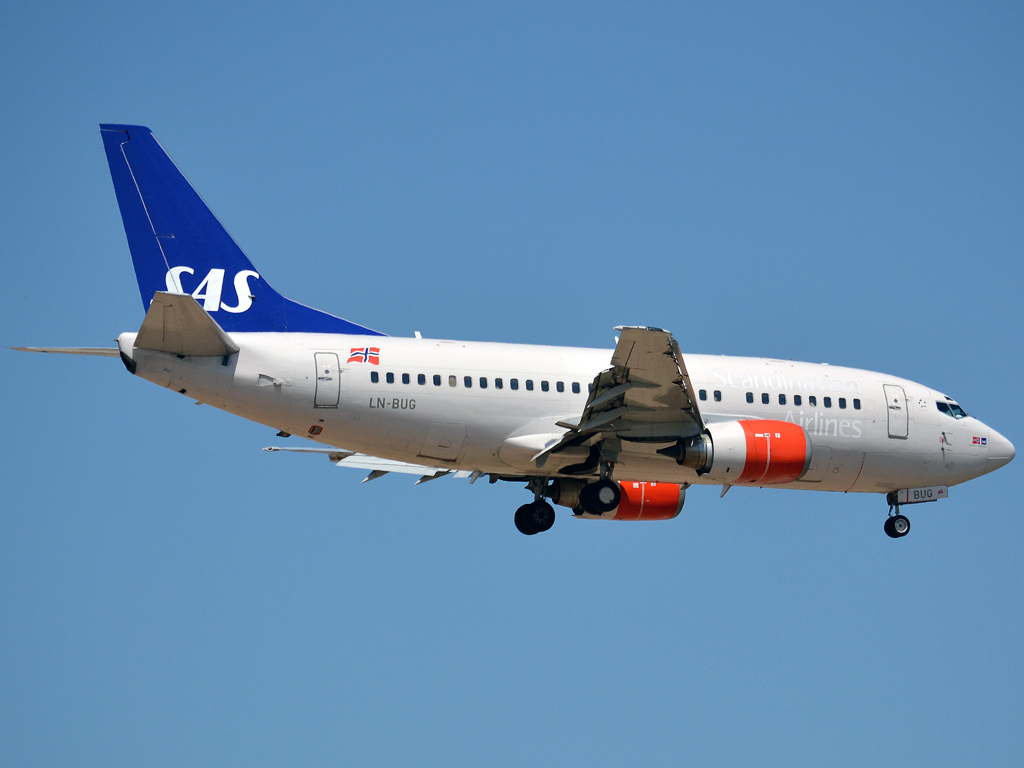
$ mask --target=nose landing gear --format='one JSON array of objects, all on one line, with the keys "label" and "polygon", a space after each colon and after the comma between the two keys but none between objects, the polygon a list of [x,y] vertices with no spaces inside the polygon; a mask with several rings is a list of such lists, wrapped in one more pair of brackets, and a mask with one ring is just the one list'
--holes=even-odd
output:
[{"label": "nose landing gear", "polygon": [[908,534],[910,529],[910,522],[908,518],[901,514],[896,514],[886,519],[884,526],[884,530],[887,535],[892,538],[900,538]]},{"label": "nose landing gear", "polygon": [[889,493],[887,499],[890,505],[888,516],[884,524],[884,530],[887,535],[892,538],[900,538],[907,535],[910,530],[910,522],[908,518],[900,513],[900,506],[895,493]]}]

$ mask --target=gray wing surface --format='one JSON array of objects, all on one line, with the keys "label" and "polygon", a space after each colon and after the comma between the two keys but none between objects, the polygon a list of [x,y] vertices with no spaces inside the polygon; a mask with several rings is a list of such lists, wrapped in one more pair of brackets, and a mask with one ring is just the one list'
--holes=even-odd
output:
[{"label": "gray wing surface", "polygon": [[611,360],[611,367],[598,374],[591,385],[590,395],[578,424],[559,423],[567,431],[559,443],[537,455],[534,462],[542,468],[547,456],[570,446],[591,445],[613,438],[630,441],[653,442],[669,442],[699,434],[705,427],[679,346],[670,333],[662,329],[643,327],[619,327],[620,335]]}]

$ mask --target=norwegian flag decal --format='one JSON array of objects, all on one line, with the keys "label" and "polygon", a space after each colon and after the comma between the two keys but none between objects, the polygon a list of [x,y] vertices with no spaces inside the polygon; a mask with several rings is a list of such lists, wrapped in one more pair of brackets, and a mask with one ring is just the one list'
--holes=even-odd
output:
[{"label": "norwegian flag decal", "polygon": [[379,365],[379,348],[375,347],[365,347],[363,348],[352,348],[350,352],[350,356],[347,361],[349,363],[370,363],[374,365]]}]

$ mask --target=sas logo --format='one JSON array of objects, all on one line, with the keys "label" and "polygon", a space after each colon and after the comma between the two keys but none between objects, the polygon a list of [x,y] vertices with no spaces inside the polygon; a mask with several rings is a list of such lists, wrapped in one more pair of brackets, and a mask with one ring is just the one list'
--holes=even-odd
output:
[{"label": "sas logo", "polygon": [[374,365],[379,365],[379,348],[375,347],[366,347],[364,348],[351,348],[350,356],[347,361],[349,363],[364,363],[368,362]]},{"label": "sas logo", "polygon": [[[225,270],[215,268],[210,270],[199,285],[191,294],[197,301],[201,301],[204,309],[208,312],[222,310],[232,313],[243,313],[250,308],[255,297],[251,293],[248,282],[250,278],[260,279],[258,273],[252,270],[242,270],[234,275],[233,284],[237,303],[233,306],[221,302]],[[195,270],[186,266],[177,266],[168,270],[165,280],[167,292],[180,294],[189,293],[182,288],[181,277],[183,273],[193,275]]]},{"label": "sas logo", "polygon": [[972,442],[973,445],[978,445],[987,446],[987,437],[982,437],[974,436]]}]

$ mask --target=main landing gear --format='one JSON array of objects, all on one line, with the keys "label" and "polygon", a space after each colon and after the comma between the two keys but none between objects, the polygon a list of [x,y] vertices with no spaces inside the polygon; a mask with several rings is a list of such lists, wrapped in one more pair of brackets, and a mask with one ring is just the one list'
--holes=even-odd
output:
[{"label": "main landing gear", "polygon": [[900,505],[896,500],[896,494],[890,493],[887,498],[890,504],[888,516],[884,524],[884,530],[887,535],[892,538],[900,538],[908,534],[911,526],[908,518],[900,513]]},{"label": "main landing gear", "polygon": [[555,512],[552,506],[541,498],[531,503],[521,506],[515,513],[514,520],[517,530],[526,535],[532,535],[549,530],[553,526],[555,519]]},{"label": "main landing gear", "polygon": [[555,512],[553,508],[545,499],[545,494],[548,484],[548,478],[531,478],[526,488],[534,493],[534,501],[523,505],[517,509],[514,518],[516,528],[525,535],[532,535],[547,531],[553,526],[555,519]]},{"label": "main landing gear", "polygon": [[622,496],[619,484],[606,477],[592,482],[574,479],[559,479],[549,484],[548,478],[532,478],[526,487],[534,493],[534,502],[519,507],[514,518],[516,528],[525,535],[532,535],[549,530],[555,522],[554,508],[546,501],[546,497],[558,504],[572,508],[575,514],[587,514],[601,516],[614,510],[619,506]]},{"label": "main landing gear", "polygon": [[602,515],[617,508],[621,500],[621,492],[618,484],[609,479],[605,478],[584,486],[579,495],[579,501],[580,507],[591,514]]}]

